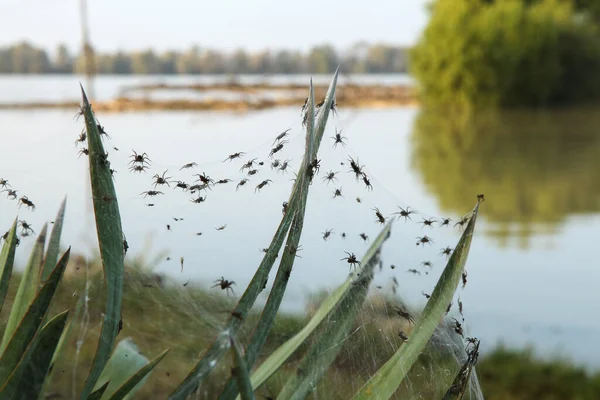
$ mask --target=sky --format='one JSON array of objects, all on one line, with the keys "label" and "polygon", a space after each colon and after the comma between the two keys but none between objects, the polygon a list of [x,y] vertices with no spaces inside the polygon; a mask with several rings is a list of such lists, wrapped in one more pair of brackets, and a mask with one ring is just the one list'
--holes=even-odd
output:
[{"label": "sky", "polygon": [[[329,43],[340,49],[346,49],[358,41],[376,42],[401,45],[414,44],[427,21],[425,6],[427,0],[297,0],[171,0],[167,1],[147,0],[87,0],[91,40],[97,51],[136,50],[151,48],[158,51],[187,49],[193,45],[230,51],[239,48],[250,50],[277,49],[295,49],[305,51],[314,45]],[[0,0],[0,47],[24,40],[53,51],[59,43],[64,43],[73,51],[80,47],[80,23],[79,0]]]}]

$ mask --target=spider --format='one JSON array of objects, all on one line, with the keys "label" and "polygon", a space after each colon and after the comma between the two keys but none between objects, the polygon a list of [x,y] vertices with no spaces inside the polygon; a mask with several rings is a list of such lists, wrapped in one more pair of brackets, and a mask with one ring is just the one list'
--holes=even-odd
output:
[{"label": "spider", "polygon": [[18,223],[22,230],[21,231],[22,236],[28,236],[35,233],[30,224],[23,220],[19,220]]},{"label": "spider", "polygon": [[240,172],[243,172],[244,169],[251,169],[257,159],[258,158],[255,158],[248,161],[244,164],[242,166],[240,169]]},{"label": "spider", "polygon": [[160,194],[165,194],[162,192],[153,190],[150,190],[140,193],[140,195],[144,195],[144,199],[145,198],[148,196],[152,197],[156,196]]},{"label": "spider", "polygon": [[201,197],[203,196],[198,196],[198,197],[194,199],[190,199],[190,201],[196,204],[199,204],[205,201],[207,197],[208,196]]},{"label": "spider", "polygon": [[466,217],[462,217],[458,222],[454,224],[454,227],[459,226],[461,229],[465,227],[463,226],[469,221],[469,217],[465,216]]},{"label": "spider", "polygon": [[257,172],[258,174],[258,170],[256,169],[252,169],[248,171],[248,175],[251,176],[256,174]]},{"label": "spider", "polygon": [[3,178],[0,178],[0,187],[6,188],[12,186],[8,183],[9,181]]},{"label": "spider", "polygon": [[238,183],[236,187],[236,191],[240,188],[238,187],[245,185],[248,181],[248,179],[244,179],[246,178],[243,179]]},{"label": "spider", "polygon": [[348,256],[339,260],[341,261],[346,260],[350,266],[355,268],[357,266],[355,265],[361,266],[361,262],[357,260],[357,259],[354,253],[345,252],[347,255]]},{"label": "spider", "polygon": [[317,109],[322,107],[324,105],[325,99],[325,98],[320,102],[316,105],[316,107]]},{"label": "spider", "polygon": [[81,155],[85,155],[88,156],[89,154],[89,150],[86,148],[81,149],[78,153],[79,154],[78,158],[82,157],[81,156]]},{"label": "spider", "polygon": [[279,168],[279,170],[285,172],[287,169],[289,165],[289,161],[292,161],[290,160],[284,160]]},{"label": "spider", "polygon": [[231,161],[235,159],[239,158],[245,154],[244,152],[237,152],[228,156],[223,162],[228,161],[228,160]]},{"label": "spider", "polygon": [[356,202],[360,204],[361,202],[362,204],[362,199],[361,201],[360,197],[356,197]]},{"label": "spider", "polygon": [[424,224],[422,225],[425,226],[433,227],[433,223],[437,221],[436,220],[432,218],[427,219],[423,218],[423,220],[418,223],[420,223]]},{"label": "spider", "polygon": [[129,167],[129,170],[133,172],[137,172],[142,173],[140,172],[145,172],[149,167],[145,165],[131,165],[133,166]]},{"label": "spider", "polygon": [[359,233],[359,237],[364,241],[367,242],[369,238],[368,237],[365,233],[361,233],[360,235]]},{"label": "spider", "polygon": [[255,189],[255,194],[257,190],[260,191],[263,187],[267,185],[271,182],[273,182],[269,179],[266,179],[257,185]]},{"label": "spider", "polygon": [[29,200],[27,196],[22,196],[19,200],[19,207],[24,204],[25,204],[27,208],[32,209],[30,210],[35,211],[36,207],[34,203],[33,202]]},{"label": "spider", "polygon": [[350,162],[351,170],[348,172],[352,172],[355,173],[356,179],[358,180],[363,174],[362,168],[364,167],[359,164],[359,160],[357,157],[356,161],[350,157],[348,161]]},{"label": "spider", "polygon": [[189,185],[186,183],[182,181],[175,181],[177,182],[172,182],[170,183],[175,183],[175,188],[180,188],[184,190],[185,191],[189,189]]},{"label": "spider", "polygon": [[334,193],[333,198],[338,197],[345,197],[342,194],[342,188],[340,187],[339,189],[335,189]]},{"label": "spider", "polygon": [[129,248],[129,247],[128,243],[126,239],[124,239],[123,242],[123,255],[125,256]]},{"label": "spider", "polygon": [[460,313],[462,317],[463,315],[463,320],[464,322],[463,309],[463,304],[459,296],[458,301],[459,309],[459,313]]},{"label": "spider", "polygon": [[334,143],[333,147],[336,148],[339,143],[345,147],[346,145],[345,141],[347,139],[341,135],[342,130],[338,131],[337,128],[335,128],[336,132],[335,136],[331,137],[334,141]]},{"label": "spider", "polygon": [[439,226],[441,227],[444,226],[450,226],[451,218],[442,218],[442,219]]},{"label": "spider", "polygon": [[448,257],[450,256],[453,250],[453,249],[448,246],[448,247],[441,249],[441,253],[440,251],[439,255],[446,255]]},{"label": "spider", "polygon": [[189,186],[189,190],[190,190],[192,194],[196,192],[197,191],[203,190],[210,189],[209,185],[205,184],[197,184]]},{"label": "spider", "polygon": [[453,302],[451,301],[446,310],[445,314],[447,315],[450,311],[453,304]]},{"label": "spider", "polygon": [[461,323],[455,318],[453,318],[454,322],[454,326],[453,328],[455,332],[461,336],[463,336],[463,331]]},{"label": "spider", "polygon": [[142,166],[146,163],[149,167],[151,161],[145,152],[141,154],[139,154],[134,150],[132,150],[134,154],[129,157],[133,159],[127,164],[132,165],[136,163],[140,163]]},{"label": "spider", "polygon": [[478,344],[479,342],[480,341],[476,338],[468,337],[464,339],[467,341],[467,345],[474,345],[474,346]]},{"label": "spider", "polygon": [[111,175],[111,176],[114,180],[114,174],[118,172],[117,171],[113,169],[109,169],[109,171]]},{"label": "spider", "polygon": [[399,336],[403,341],[404,342],[408,342],[408,337],[403,331],[399,331]]},{"label": "spider", "polygon": [[482,202],[485,201],[485,197],[484,194],[478,194],[477,196],[478,202]]},{"label": "spider", "polygon": [[464,289],[466,287],[467,281],[467,272],[466,270],[462,272],[462,281],[463,285],[462,288]]},{"label": "spider", "polygon": [[172,177],[165,177],[165,176],[168,171],[167,169],[162,175],[155,174],[153,177],[154,181],[154,188],[156,188],[158,184],[159,185],[165,185],[165,184],[170,187],[170,185],[168,181],[166,181]]},{"label": "spider", "polygon": [[289,203],[287,202],[283,202],[282,205],[282,214],[285,215],[288,209],[289,205]]},{"label": "spider", "polygon": [[362,174],[362,179],[365,185],[367,190],[372,191],[373,189],[373,187],[370,181],[365,173]]},{"label": "spider", "polygon": [[412,214],[416,212],[414,210],[410,210],[410,208],[408,205],[405,209],[399,206],[397,207],[401,210],[399,212],[393,213],[399,215],[398,218],[403,217],[405,218],[405,222],[408,219],[412,220],[410,216]]},{"label": "spider", "polygon": [[284,137],[288,136],[288,132],[292,129],[288,129],[278,135],[275,139],[272,145],[275,145],[275,143],[281,141]]},{"label": "spider", "polygon": [[224,230],[227,226],[227,224],[223,224],[225,225],[221,225],[220,227],[215,228],[215,230],[220,231]]},{"label": "spider", "polygon": [[79,136],[77,140],[76,139],[75,144],[77,147],[79,143],[82,143],[86,141],[87,137],[87,135],[85,131],[82,131]]},{"label": "spider", "polygon": [[277,168],[281,165],[281,161],[278,159],[276,159],[272,161],[270,165],[271,167],[271,169],[273,169]]},{"label": "spider", "polygon": [[2,192],[7,192],[7,198],[9,198],[13,199],[13,200],[17,198],[17,192],[19,191],[10,189],[4,189],[6,190],[2,190]]},{"label": "spider", "polygon": [[211,288],[218,287],[222,290],[226,290],[227,295],[229,295],[229,290],[233,295],[234,293],[232,286],[232,285],[236,285],[234,281],[229,281],[221,277],[221,278],[215,281],[213,281],[217,283],[215,285],[211,286]]},{"label": "spider", "polygon": [[343,232],[339,235],[343,238],[341,239],[345,239],[346,238],[346,234],[347,233]]},{"label": "spider", "polygon": [[180,169],[180,171],[184,169],[187,169],[197,166],[198,164],[194,162],[189,162],[191,163],[184,164]]},{"label": "spider", "polygon": [[307,172],[310,180],[312,182],[313,177],[319,172],[320,166],[320,161],[322,161],[315,158],[309,165],[308,168]]},{"label": "spider", "polygon": [[149,207],[153,207],[156,205],[153,203],[149,203],[145,205]]},{"label": "spider", "polygon": [[215,184],[224,184],[228,183],[232,181],[231,179],[221,179],[217,181],[216,180]]},{"label": "spider", "polygon": [[[302,250],[302,245],[298,245],[298,246],[291,245],[290,247],[289,245],[289,253],[296,256],[296,257],[301,258],[303,258],[297,254],[297,252]],[[285,246],[288,247],[288,245]]]},{"label": "spider", "polygon": [[425,243],[426,243],[430,244],[433,243],[433,240],[429,237],[426,235],[422,237],[417,237],[418,240],[416,244],[417,246],[420,244],[422,244],[424,247]]},{"label": "spider", "polygon": [[396,310],[396,313],[401,317],[405,319],[411,323],[414,324],[414,320],[410,313],[398,307]]},{"label": "spider", "polygon": [[331,233],[333,233],[333,229],[327,229],[326,231],[322,232],[323,238],[324,242],[325,241],[330,237]]},{"label": "spider", "polygon": [[386,218],[385,218],[377,207],[374,207],[373,210],[375,212],[377,219],[376,223],[377,222],[381,224],[385,224],[386,220]]},{"label": "spider", "polygon": [[269,154],[269,158],[270,156],[272,158],[274,154],[275,154],[281,150],[282,150],[285,144],[289,143],[289,141],[287,140],[282,140],[273,148]]},{"label": "spider", "polygon": [[202,174],[196,174],[193,176],[198,176],[197,182],[198,180],[200,181],[205,185],[214,184],[214,180],[213,180],[207,175],[203,172]]},{"label": "spider", "polygon": [[105,130],[104,127],[99,124],[96,125],[100,136],[105,136],[109,139],[111,139],[110,137]]},{"label": "spider", "polygon": [[429,261],[425,261],[421,262],[422,267],[423,266],[426,266],[432,268],[433,266],[433,264]]},{"label": "spider", "polygon": [[428,294],[423,291],[422,290],[422,295],[428,299],[432,296]]},{"label": "spider", "polygon": [[406,271],[415,275],[419,275],[420,277],[421,273],[418,270],[414,269],[409,269]]},{"label": "spider", "polygon": [[329,172],[322,178],[323,182],[329,183],[334,181],[337,180],[336,175],[340,172],[335,172],[332,170]]}]

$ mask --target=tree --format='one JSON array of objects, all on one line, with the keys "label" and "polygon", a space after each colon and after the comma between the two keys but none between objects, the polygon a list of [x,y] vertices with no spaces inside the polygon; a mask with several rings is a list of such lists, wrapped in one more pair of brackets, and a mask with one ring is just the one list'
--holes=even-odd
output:
[{"label": "tree", "polygon": [[571,1],[559,0],[539,0],[530,4],[517,0],[490,1],[482,0],[439,0],[431,5],[431,20],[418,43],[411,53],[411,71],[419,82],[424,100],[430,102],[476,106],[500,105],[505,106],[536,106],[594,98],[600,96],[600,83],[596,72],[600,66],[600,45],[595,25],[588,19],[579,19]]}]

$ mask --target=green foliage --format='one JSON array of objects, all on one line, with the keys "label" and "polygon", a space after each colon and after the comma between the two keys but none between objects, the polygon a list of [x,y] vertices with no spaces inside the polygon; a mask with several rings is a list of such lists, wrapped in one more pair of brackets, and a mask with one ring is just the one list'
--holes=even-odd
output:
[{"label": "green foliage", "polygon": [[431,19],[418,44],[411,52],[411,71],[419,82],[424,101],[430,104],[445,104],[463,107],[512,106],[541,106],[557,103],[565,103],[596,98],[600,93],[600,78],[596,72],[600,66],[600,43],[596,27],[590,19],[578,18],[571,2],[563,0],[542,0],[527,4],[521,0],[511,0],[491,2],[480,0],[438,0],[431,6]]}]

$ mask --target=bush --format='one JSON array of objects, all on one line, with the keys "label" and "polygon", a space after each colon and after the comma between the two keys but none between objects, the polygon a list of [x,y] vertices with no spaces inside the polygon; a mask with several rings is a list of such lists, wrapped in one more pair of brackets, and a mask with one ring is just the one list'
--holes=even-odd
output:
[{"label": "bush", "polygon": [[577,12],[570,1],[556,0],[541,0],[530,4],[517,0],[494,2],[479,0],[438,0],[431,5],[431,20],[419,42],[411,53],[411,71],[420,84],[423,100],[429,103],[456,104],[470,106],[538,106],[592,99],[600,96],[600,83],[596,72],[600,65],[600,43],[594,20],[583,13]]}]

